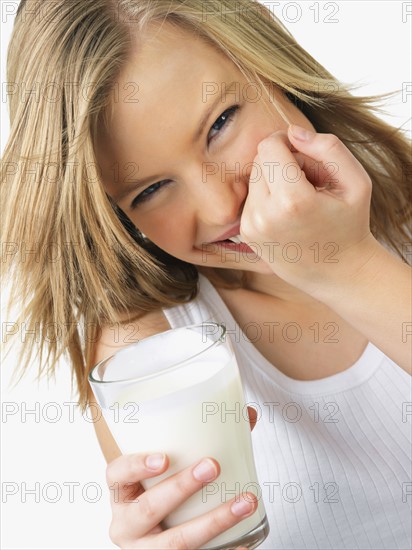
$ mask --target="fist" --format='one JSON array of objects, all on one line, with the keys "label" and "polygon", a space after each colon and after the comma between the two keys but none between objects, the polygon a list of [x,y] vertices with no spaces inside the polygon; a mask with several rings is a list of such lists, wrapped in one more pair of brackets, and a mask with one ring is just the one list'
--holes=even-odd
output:
[{"label": "fist", "polygon": [[334,134],[318,134],[292,126],[287,131],[277,131],[259,143],[249,182],[249,191],[242,214],[240,232],[243,241],[249,244],[279,277],[304,291],[315,294],[320,285],[334,283],[355,273],[373,254],[378,244],[370,232],[369,222],[372,182],[364,168],[340,140]]}]

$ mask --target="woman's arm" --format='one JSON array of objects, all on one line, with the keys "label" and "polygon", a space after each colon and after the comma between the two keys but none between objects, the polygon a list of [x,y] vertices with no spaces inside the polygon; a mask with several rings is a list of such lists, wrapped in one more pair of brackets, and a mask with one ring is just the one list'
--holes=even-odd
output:
[{"label": "woman's arm", "polygon": [[[170,329],[171,328],[164,314],[160,311],[156,311],[145,315],[133,322],[119,322],[115,331],[113,325],[106,327],[102,327],[102,331],[99,339],[96,344],[93,355],[93,365],[113,354],[120,349],[132,343],[130,340],[130,333],[137,336],[136,341]],[[88,390],[90,414],[91,414],[98,441],[105,458],[108,464],[121,455],[121,452],[112,435],[103,416],[90,386]]]},{"label": "woman's arm", "polygon": [[362,267],[357,274],[349,278],[340,280],[339,284],[324,288],[320,294],[319,298],[364,335],[384,353],[408,373],[412,375],[412,287],[411,268],[383,247],[377,242],[376,251]]},{"label": "woman's arm", "polygon": [[[370,232],[369,219],[372,185],[371,179],[361,164],[337,137],[331,134],[318,134],[292,126],[285,132],[276,132],[259,143],[255,165],[260,171],[252,172],[249,193],[242,215],[240,231],[244,241],[259,243],[263,259],[279,277],[329,306],[362,333],[389,357],[407,372],[411,373],[411,341],[412,337],[411,306],[411,269],[382,246]],[[299,251],[298,257],[292,259],[283,252],[289,244]],[[286,168],[295,165],[294,177],[288,178]],[[297,151],[297,157],[292,153],[290,143]]]}]

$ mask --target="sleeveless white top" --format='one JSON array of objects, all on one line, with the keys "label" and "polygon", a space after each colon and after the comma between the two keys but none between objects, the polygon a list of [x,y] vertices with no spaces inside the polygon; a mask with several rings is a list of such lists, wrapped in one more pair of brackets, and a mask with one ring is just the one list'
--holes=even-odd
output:
[{"label": "sleeveless white top", "polygon": [[412,418],[411,377],[370,342],[361,357],[347,370],[320,380],[298,381],[288,377],[271,364],[253,345],[253,339],[258,337],[257,331],[247,330],[250,341],[236,322],[220,296],[206,277],[199,274],[199,295],[191,303],[164,309],[164,313],[172,328],[209,321],[224,324],[234,347],[243,383],[247,403],[257,408],[259,420],[252,434],[255,461],[270,526],[269,537],[258,548],[262,550],[289,549],[411,549],[411,529],[412,477],[411,472],[411,432]]}]

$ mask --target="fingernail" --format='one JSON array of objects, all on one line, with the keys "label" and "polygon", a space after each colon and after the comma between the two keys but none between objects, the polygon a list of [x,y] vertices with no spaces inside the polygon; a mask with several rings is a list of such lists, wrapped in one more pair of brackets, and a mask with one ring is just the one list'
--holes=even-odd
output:
[{"label": "fingernail", "polygon": [[153,470],[157,470],[161,468],[163,465],[165,460],[165,456],[162,452],[157,454],[153,454],[146,457],[145,462],[145,466],[149,469]]},{"label": "fingernail", "polygon": [[245,516],[249,515],[252,511],[254,507],[254,500],[251,499],[251,497],[246,495],[247,496],[240,496],[239,500],[233,502],[231,506],[231,510],[234,515],[239,516]]},{"label": "fingernail", "polygon": [[297,125],[291,125],[290,127],[291,135],[297,139],[305,141],[309,140],[315,136],[315,133],[309,130],[303,128]]},{"label": "fingernail", "polygon": [[194,468],[192,472],[195,479],[199,481],[206,482],[211,481],[216,478],[217,474],[217,469],[213,462],[208,459],[204,459]]}]

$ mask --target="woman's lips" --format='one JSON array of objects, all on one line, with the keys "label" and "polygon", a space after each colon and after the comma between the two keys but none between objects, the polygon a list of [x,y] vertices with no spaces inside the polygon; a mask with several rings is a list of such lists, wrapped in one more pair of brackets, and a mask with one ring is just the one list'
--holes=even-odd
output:
[{"label": "woman's lips", "polygon": [[229,239],[236,236],[240,238],[240,224],[235,225],[233,228],[218,236],[218,238],[213,241],[212,240],[209,244],[216,242],[225,241],[223,240]]},{"label": "woman's lips", "polygon": [[[227,238],[223,240],[219,240],[207,243],[202,246],[203,251],[205,246],[211,253],[220,251],[222,254],[222,248],[237,252],[241,252],[243,254],[251,254],[257,256],[257,252],[241,240],[240,234],[238,234]],[[217,250],[213,249],[212,247],[217,247]]]}]

